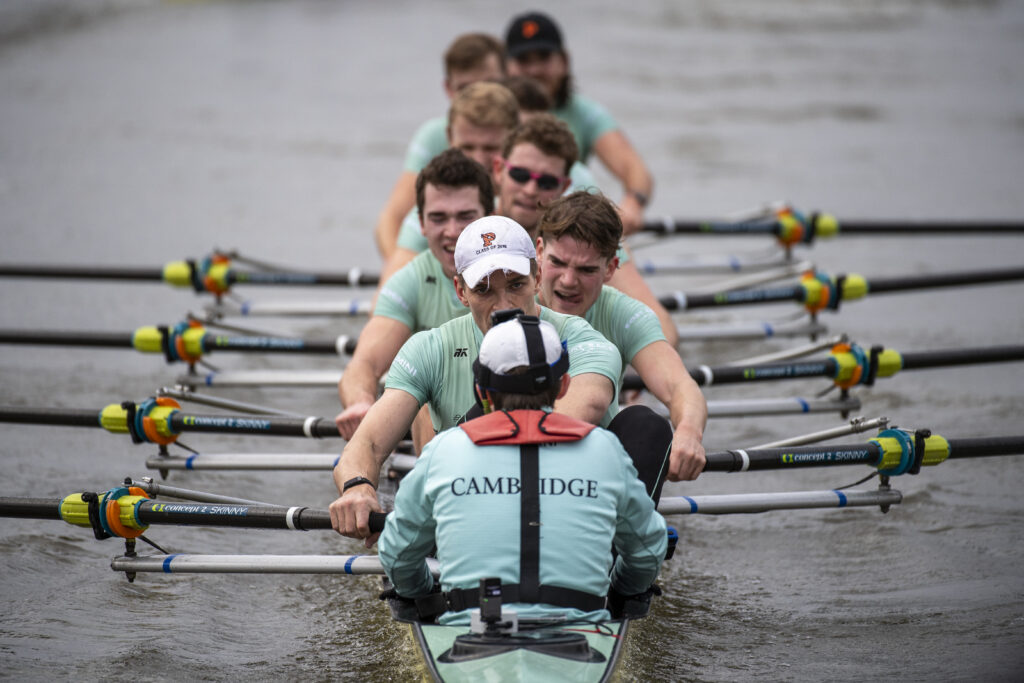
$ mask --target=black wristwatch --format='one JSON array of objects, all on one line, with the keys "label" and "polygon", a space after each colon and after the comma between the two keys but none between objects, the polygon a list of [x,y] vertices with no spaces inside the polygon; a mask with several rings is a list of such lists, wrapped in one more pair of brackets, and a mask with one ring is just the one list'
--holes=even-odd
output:
[{"label": "black wristwatch", "polygon": [[639,203],[642,208],[646,208],[649,202],[649,196],[641,192],[637,191],[630,191],[629,194]]},{"label": "black wristwatch", "polygon": [[367,477],[359,476],[348,480],[343,484],[342,493],[346,492],[351,488],[359,485],[366,484],[376,491],[376,488],[372,482]]}]

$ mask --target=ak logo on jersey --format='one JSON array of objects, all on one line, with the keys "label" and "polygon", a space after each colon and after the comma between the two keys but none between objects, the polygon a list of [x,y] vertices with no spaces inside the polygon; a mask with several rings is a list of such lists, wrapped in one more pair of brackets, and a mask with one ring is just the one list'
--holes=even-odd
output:
[{"label": "ak logo on jersey", "polygon": [[482,233],[480,236],[484,247],[490,247],[496,238],[496,234],[492,232]]},{"label": "ak logo on jersey", "polygon": [[457,358],[460,357],[468,357],[468,347],[459,347],[454,350],[453,357]]}]

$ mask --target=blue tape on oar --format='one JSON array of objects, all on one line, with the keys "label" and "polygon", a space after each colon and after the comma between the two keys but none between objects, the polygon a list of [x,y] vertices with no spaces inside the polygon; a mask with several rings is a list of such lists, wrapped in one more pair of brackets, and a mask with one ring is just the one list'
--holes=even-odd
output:
[{"label": "blue tape on oar", "polygon": [[349,311],[350,315],[356,315],[359,310],[359,300],[351,300],[350,302]]},{"label": "blue tape on oar", "polygon": [[186,459],[185,464],[185,469],[189,470],[193,470],[193,460],[200,455],[197,453],[190,456]]},{"label": "blue tape on oar", "polygon": [[810,406],[806,400],[797,396],[794,400],[801,406],[801,412],[806,413],[810,412]]},{"label": "blue tape on oar", "polygon": [[773,326],[767,322],[762,324],[766,337],[770,337],[773,336],[775,331]]},{"label": "blue tape on oar", "polygon": [[213,379],[215,374],[218,374],[216,373],[209,373],[205,376],[204,381],[207,386],[211,386],[213,383]]},{"label": "blue tape on oar", "polygon": [[180,554],[172,554],[167,556],[163,562],[162,568],[164,573],[172,573],[171,566],[171,562]]},{"label": "blue tape on oar", "polygon": [[352,568],[353,563],[362,555],[354,555],[349,558],[346,562],[344,566],[344,570],[346,574],[352,574]]},{"label": "blue tape on oar", "polygon": [[839,500],[839,505],[837,506],[841,508],[847,506],[847,498],[844,493],[838,490],[832,490],[837,496]]},{"label": "blue tape on oar", "polygon": [[729,257],[729,267],[734,271],[740,271],[742,268],[742,264],[740,260],[734,256]]},{"label": "blue tape on oar", "polygon": [[241,315],[245,316],[249,315],[251,308],[251,302],[246,301],[241,304]]},{"label": "blue tape on oar", "polygon": [[696,514],[698,510],[698,506],[696,501],[689,497],[683,496],[684,500],[686,500],[690,505],[690,514]]}]

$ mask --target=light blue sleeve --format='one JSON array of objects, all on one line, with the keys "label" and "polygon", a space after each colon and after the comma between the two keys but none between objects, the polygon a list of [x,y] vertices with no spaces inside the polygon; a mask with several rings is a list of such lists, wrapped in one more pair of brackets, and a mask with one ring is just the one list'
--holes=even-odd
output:
[{"label": "light blue sleeve", "polygon": [[600,189],[597,184],[596,179],[592,172],[586,164],[576,161],[570,169],[570,178],[572,182],[566,192],[567,194],[579,191],[583,191],[591,193],[600,193]]},{"label": "light blue sleeve", "polygon": [[656,580],[667,549],[667,533],[665,520],[658,512],[644,485],[639,479],[631,460],[613,435],[610,439],[621,453],[622,475],[626,482],[618,506],[615,537],[613,543],[618,553],[611,575],[612,586],[622,595],[634,595],[645,591]]},{"label": "light blue sleeve", "polygon": [[425,167],[436,155],[448,148],[447,131],[447,116],[431,118],[418,128],[408,146],[403,168],[409,172],[417,173]]},{"label": "light blue sleeve", "polygon": [[619,299],[613,312],[612,323],[619,330],[618,334],[622,341],[619,347],[623,356],[630,362],[640,350],[657,341],[667,341],[657,316],[649,306],[633,298],[623,294]]},{"label": "light blue sleeve", "polygon": [[575,316],[569,316],[564,331],[570,361],[568,373],[572,376],[587,373],[597,373],[607,377],[617,386],[622,368],[621,356],[617,348],[584,320]]},{"label": "light blue sleeve", "polygon": [[417,329],[415,312],[418,304],[419,287],[418,276],[413,264],[409,263],[404,266],[385,282],[378,297],[374,310],[372,315],[387,317],[398,321],[404,324],[412,331]]},{"label": "light blue sleeve", "polygon": [[436,361],[444,354],[437,328],[415,333],[401,348],[392,363],[388,372],[385,389],[400,389],[413,396],[421,406],[433,398],[434,392],[440,383],[440,363]]},{"label": "light blue sleeve", "polygon": [[378,542],[379,557],[387,575],[399,595],[408,598],[421,597],[431,592],[434,581],[425,559],[435,543],[436,522],[433,515],[433,502],[428,499],[426,486],[436,439],[428,443],[412,471],[403,478],[395,500],[394,510],[389,514],[383,531]]},{"label": "light blue sleeve", "polygon": [[428,244],[426,239],[422,232],[417,209],[414,207],[406,216],[401,224],[397,241],[397,246],[416,252],[421,252],[427,250]]}]

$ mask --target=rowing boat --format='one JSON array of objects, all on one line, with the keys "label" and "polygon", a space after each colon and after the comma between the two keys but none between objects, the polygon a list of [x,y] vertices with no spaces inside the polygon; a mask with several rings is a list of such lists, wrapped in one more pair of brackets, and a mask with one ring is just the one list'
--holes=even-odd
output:
[{"label": "rowing boat", "polygon": [[487,629],[487,625],[443,625],[421,622],[409,602],[392,597],[387,599],[393,620],[407,626],[424,668],[435,681],[608,681],[619,668],[631,622],[647,615],[646,609],[629,617],[598,622],[517,622],[515,630]]}]

